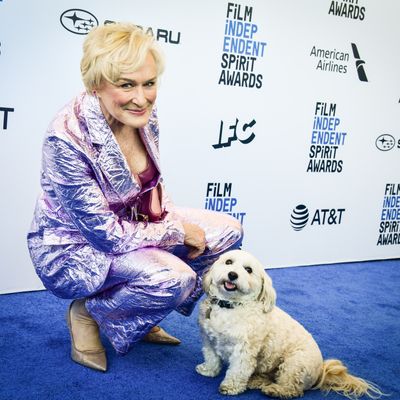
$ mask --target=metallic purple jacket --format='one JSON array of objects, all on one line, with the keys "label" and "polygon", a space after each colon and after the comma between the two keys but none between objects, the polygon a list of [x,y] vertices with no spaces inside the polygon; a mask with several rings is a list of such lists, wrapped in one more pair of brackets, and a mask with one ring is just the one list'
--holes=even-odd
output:
[{"label": "metallic purple jacket", "polygon": [[[126,253],[139,248],[152,246],[166,248],[183,243],[184,231],[181,222],[173,216],[173,206],[164,193],[162,197],[162,208],[166,210],[166,215],[162,221],[155,223],[139,222],[132,220],[142,188],[130,171],[127,163],[102,112],[97,97],[82,93],[60,111],[50,125],[44,140],[41,179],[42,193],[38,199],[32,224],[28,236],[28,245],[35,268],[45,287],[58,296],[68,298],[84,297],[97,292],[105,281],[114,254]],[[156,112],[154,109],[148,123],[140,132],[144,144],[156,167],[160,172],[158,142],[159,130]],[[161,178],[158,174],[149,187],[157,186]]]}]

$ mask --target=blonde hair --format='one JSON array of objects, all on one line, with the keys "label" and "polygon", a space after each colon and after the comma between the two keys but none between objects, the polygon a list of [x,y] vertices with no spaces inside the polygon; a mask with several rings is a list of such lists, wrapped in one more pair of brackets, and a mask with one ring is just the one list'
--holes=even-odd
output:
[{"label": "blonde hair", "polygon": [[148,53],[152,54],[156,64],[158,76],[164,71],[164,61],[162,53],[153,37],[145,33],[142,28],[130,23],[113,23],[99,26],[90,31],[83,44],[83,54],[80,67],[84,85],[89,93],[100,87],[103,80],[106,80],[111,83],[115,83],[123,73],[134,72],[142,66]]}]

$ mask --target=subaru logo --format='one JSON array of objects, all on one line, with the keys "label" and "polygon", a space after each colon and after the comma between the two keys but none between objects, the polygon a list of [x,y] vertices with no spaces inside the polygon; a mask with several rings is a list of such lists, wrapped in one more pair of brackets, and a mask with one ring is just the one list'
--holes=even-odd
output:
[{"label": "subaru logo", "polygon": [[395,145],[395,139],[392,135],[386,134],[382,134],[376,139],[375,144],[378,149],[382,151],[388,151],[392,149]]},{"label": "subaru logo", "polygon": [[70,32],[76,34],[85,35],[93,28],[99,25],[97,18],[91,13],[85,10],[79,9],[70,9],[63,12],[60,17],[60,22],[63,27]]}]

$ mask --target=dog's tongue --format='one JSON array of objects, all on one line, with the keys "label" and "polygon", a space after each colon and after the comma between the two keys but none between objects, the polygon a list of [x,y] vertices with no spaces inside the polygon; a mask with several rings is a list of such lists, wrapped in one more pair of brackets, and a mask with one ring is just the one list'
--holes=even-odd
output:
[{"label": "dog's tongue", "polygon": [[228,281],[227,280],[224,284],[225,288],[229,290],[232,290],[236,288],[236,285]]}]

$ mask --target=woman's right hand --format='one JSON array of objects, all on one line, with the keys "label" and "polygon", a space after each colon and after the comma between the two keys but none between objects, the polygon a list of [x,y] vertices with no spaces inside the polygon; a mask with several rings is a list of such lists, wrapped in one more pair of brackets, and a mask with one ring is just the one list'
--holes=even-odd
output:
[{"label": "woman's right hand", "polygon": [[184,231],[185,231],[184,244],[190,248],[188,255],[188,259],[193,259],[201,255],[205,250],[206,245],[205,238],[205,233],[203,229],[198,226],[194,224],[188,223],[183,223]]}]

